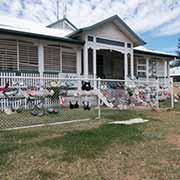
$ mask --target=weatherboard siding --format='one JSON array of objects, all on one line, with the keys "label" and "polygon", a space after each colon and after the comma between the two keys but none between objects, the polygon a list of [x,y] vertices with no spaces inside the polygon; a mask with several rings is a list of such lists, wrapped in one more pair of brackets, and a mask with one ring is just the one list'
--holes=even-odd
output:
[{"label": "weatherboard siding", "polygon": [[90,34],[97,36],[95,37],[99,37],[103,38],[103,37],[107,39],[123,42],[130,43],[132,43],[132,41],[121,31],[119,29],[114,23],[107,23],[109,24],[105,24],[90,32]]}]

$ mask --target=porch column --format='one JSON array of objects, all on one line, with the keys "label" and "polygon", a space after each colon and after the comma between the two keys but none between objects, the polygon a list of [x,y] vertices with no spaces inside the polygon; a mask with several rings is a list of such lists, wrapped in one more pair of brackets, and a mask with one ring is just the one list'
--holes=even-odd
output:
[{"label": "porch column", "polygon": [[83,59],[84,63],[83,61],[84,69],[84,77],[87,78],[88,78],[88,48],[86,44],[85,43],[83,50]]},{"label": "porch column", "polygon": [[168,81],[170,78],[170,66],[168,60],[167,62],[167,73]]},{"label": "porch column", "polygon": [[81,63],[82,59],[81,54],[81,49],[77,49],[76,58],[77,56],[77,73],[79,77],[81,74]]},{"label": "porch column", "polygon": [[[81,69],[82,71],[81,67],[82,63],[80,62],[82,62],[82,58],[81,49],[77,49],[76,58],[77,56],[77,62],[76,67],[77,65],[77,70],[78,78],[80,78],[81,74]],[[78,90],[82,89],[81,88],[81,81],[78,80],[78,84],[77,82],[78,86]]]},{"label": "porch column", "polygon": [[128,53],[126,51],[124,54],[124,79],[126,80],[127,79],[128,71]]},{"label": "porch column", "polygon": [[149,58],[146,58],[146,80],[149,81]]},{"label": "porch column", "polygon": [[134,59],[133,55],[134,57],[133,52],[131,52],[130,59],[131,57],[130,61],[131,59],[131,77],[133,80],[134,76]]},{"label": "porch column", "polygon": [[164,64],[164,80],[166,80],[167,76],[167,69],[168,69],[167,65],[167,61],[165,59]]},{"label": "porch column", "polygon": [[94,83],[94,87],[96,90],[97,86],[96,81],[95,81],[97,73],[96,66],[97,62],[96,64],[96,47],[94,47],[93,50],[93,71]]},{"label": "porch column", "polygon": [[38,70],[40,74],[40,77],[43,77],[44,69],[44,48],[43,44],[39,44],[38,47]]}]

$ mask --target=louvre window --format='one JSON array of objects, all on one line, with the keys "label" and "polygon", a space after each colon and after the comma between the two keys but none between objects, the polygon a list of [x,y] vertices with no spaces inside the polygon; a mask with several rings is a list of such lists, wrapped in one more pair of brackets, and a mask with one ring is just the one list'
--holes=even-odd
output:
[{"label": "louvre window", "polygon": [[62,72],[65,73],[74,73],[78,72],[76,70],[76,62],[77,64],[76,56],[76,52],[75,52],[71,50],[63,50],[62,53]]},{"label": "louvre window", "polygon": [[157,77],[157,59],[152,58],[151,60],[150,58],[149,65],[149,76],[153,78]]},{"label": "louvre window", "polygon": [[136,56],[135,60],[136,60],[137,63],[136,64],[137,71],[136,75],[139,77],[146,77],[146,59],[144,57],[140,56]]},{"label": "louvre window", "polygon": [[17,70],[17,41],[4,40],[0,40],[0,70],[12,70],[10,71],[14,70]]},{"label": "louvre window", "polygon": [[60,61],[61,63],[60,59],[61,57],[60,52],[61,54],[60,49],[59,47],[45,47],[44,50],[44,68],[45,72],[60,72],[61,68],[60,70]]},{"label": "louvre window", "polygon": [[19,43],[19,70],[22,71],[38,71],[38,47],[30,43],[20,42]]}]

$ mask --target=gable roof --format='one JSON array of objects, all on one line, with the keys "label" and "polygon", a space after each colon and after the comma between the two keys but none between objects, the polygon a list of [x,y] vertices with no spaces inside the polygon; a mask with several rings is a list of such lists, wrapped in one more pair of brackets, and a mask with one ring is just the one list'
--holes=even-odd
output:
[{"label": "gable roof", "polygon": [[66,22],[75,30],[73,31],[77,31],[78,29],[75,25],[70,22],[67,18],[62,18],[64,19],[61,19],[47,26],[48,27],[50,28],[57,24],[61,23]]},{"label": "gable roof", "polygon": [[138,46],[146,44],[130,27],[117,15],[115,15],[109,18],[99,22],[95,24],[94,25],[79,29],[72,33],[67,36],[72,38],[75,37],[81,33],[83,32],[87,32],[97,28],[102,25],[106,23],[113,22],[119,27],[121,31],[122,31],[127,35],[135,42],[135,46]]}]

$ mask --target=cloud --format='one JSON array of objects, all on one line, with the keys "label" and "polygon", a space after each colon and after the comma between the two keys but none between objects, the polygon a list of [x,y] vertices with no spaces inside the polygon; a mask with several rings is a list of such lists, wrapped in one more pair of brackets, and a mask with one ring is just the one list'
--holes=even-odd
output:
[{"label": "cloud", "polygon": [[[106,18],[115,14],[118,14],[129,25],[138,33],[151,32],[156,31],[156,35],[170,35],[179,33],[180,25],[180,0],[67,0],[67,15],[70,20],[78,27],[82,27],[90,25]],[[49,24],[56,21],[56,0],[0,0],[0,14],[9,14],[10,16],[17,17],[39,22],[46,24]],[[62,17],[62,4],[60,7],[60,14]]]},{"label": "cloud", "polygon": [[175,35],[180,33],[180,17],[177,18],[177,19],[163,26],[156,30],[153,34],[156,36],[168,36]]}]

